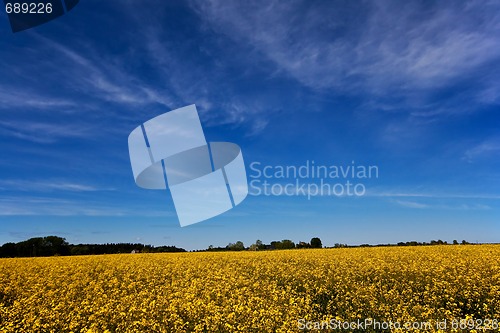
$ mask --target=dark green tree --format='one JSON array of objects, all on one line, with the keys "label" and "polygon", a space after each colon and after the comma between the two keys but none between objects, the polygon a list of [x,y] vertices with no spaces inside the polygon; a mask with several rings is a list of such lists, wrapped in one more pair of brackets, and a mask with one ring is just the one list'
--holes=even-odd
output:
[{"label": "dark green tree", "polygon": [[229,243],[227,247],[229,250],[234,251],[240,251],[245,249],[243,242],[239,241],[235,242],[237,243]]},{"label": "dark green tree", "polygon": [[291,249],[295,248],[295,243],[293,241],[286,239],[281,241],[281,248],[284,249]]},{"label": "dark green tree", "polygon": [[321,238],[315,237],[311,239],[310,243],[312,248],[322,248],[322,243],[320,239]]},{"label": "dark green tree", "polygon": [[11,242],[12,243],[7,243],[3,244],[0,248],[0,257],[16,257],[17,255],[17,249],[16,244]]}]

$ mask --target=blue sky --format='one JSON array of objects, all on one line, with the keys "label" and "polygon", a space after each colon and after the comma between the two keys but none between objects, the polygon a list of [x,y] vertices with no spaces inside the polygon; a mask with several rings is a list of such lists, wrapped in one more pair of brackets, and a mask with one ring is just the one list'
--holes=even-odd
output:
[{"label": "blue sky", "polygon": [[[65,237],[70,243],[135,242],[157,245],[174,245],[190,249],[223,246],[241,239],[248,246],[258,238],[266,243],[286,238],[305,242],[318,235],[325,245],[375,243],[437,239],[500,242],[500,6],[498,2],[407,1],[267,1],[263,2],[225,1],[85,1],[62,17],[35,28],[13,35],[5,13],[0,20],[0,243],[53,234]],[[378,165],[380,177],[367,181],[365,197],[249,196],[242,204],[222,215],[189,227],[180,228],[169,192],[144,190],[135,186],[128,155],[127,136],[135,127],[157,115],[190,104],[197,104],[207,140],[235,142],[241,147],[247,168],[255,160],[265,165],[303,165],[307,160],[326,165]]]}]

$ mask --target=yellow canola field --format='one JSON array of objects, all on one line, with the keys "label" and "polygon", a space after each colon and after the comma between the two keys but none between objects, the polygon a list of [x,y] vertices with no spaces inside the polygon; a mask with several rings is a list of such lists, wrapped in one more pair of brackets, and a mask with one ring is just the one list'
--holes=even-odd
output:
[{"label": "yellow canola field", "polygon": [[[0,332],[277,332],[316,331],[353,332],[409,331],[394,323],[428,322],[432,325],[419,331],[453,331],[452,324],[463,318],[473,326],[455,331],[500,331],[495,323],[500,320],[500,245],[355,248],[214,253],[138,254],[37,258],[0,259]],[[389,328],[364,327],[341,329],[330,324],[345,324],[367,320],[393,323]],[[446,329],[435,327],[446,320]]]}]

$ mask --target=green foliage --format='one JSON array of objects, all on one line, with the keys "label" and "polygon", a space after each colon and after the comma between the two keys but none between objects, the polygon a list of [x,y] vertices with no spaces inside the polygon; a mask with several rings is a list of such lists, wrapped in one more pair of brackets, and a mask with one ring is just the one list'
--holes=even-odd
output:
[{"label": "green foliage", "polygon": [[82,244],[74,245],[70,244],[63,238],[55,236],[48,236],[46,237],[36,237],[17,243],[7,243],[0,247],[0,257],[28,257],[51,256],[59,255],[63,256],[68,255],[85,255],[100,254],[131,253],[132,251],[143,252],[185,252],[184,249],[173,246],[166,246],[154,247],[150,245],[128,243],[88,244]]},{"label": "green foliage", "polygon": [[322,243],[320,239],[321,238],[315,237],[311,239],[310,243],[312,248],[322,248]]},{"label": "green foliage", "polygon": [[239,241],[235,242],[237,243],[229,243],[227,246],[228,249],[232,251],[238,251],[245,250],[245,248],[243,242]]},{"label": "green foliage", "polygon": [[271,242],[271,248],[274,249],[291,249],[295,248],[295,244],[293,241],[286,239],[285,240],[279,241],[275,241]]}]

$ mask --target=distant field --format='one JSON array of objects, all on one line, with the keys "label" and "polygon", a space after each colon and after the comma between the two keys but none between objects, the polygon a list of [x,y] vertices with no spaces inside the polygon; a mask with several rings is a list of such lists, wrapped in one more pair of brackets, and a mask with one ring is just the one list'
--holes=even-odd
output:
[{"label": "distant field", "polygon": [[[457,246],[355,248],[253,252],[157,254],[137,254],[67,257],[0,259],[0,332],[291,332],[307,326],[314,331],[314,325],[324,324],[347,323],[359,320],[400,323],[431,322],[425,331],[438,331],[436,325],[446,319],[448,333],[457,319],[470,319],[468,329],[462,321],[463,331],[480,330],[486,324],[500,332],[494,321],[500,319],[500,245]],[[398,331],[395,327],[385,329],[364,326],[360,331]],[[349,332],[357,329],[336,330],[330,325],[330,331]]]}]

